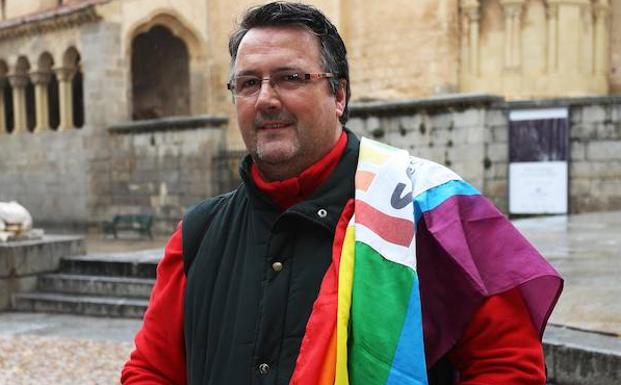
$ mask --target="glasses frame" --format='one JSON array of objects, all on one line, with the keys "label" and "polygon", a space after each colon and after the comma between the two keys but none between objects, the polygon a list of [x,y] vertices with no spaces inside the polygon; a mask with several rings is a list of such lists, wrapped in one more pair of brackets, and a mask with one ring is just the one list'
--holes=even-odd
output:
[{"label": "glasses frame", "polygon": [[[262,77],[250,75],[242,75],[236,76],[227,82],[227,88],[232,94],[235,99],[239,97],[244,98],[252,97],[256,96],[259,92],[264,82],[268,81],[271,86],[274,87],[274,83],[272,82],[272,78],[274,74],[266,77]],[[247,95],[243,95],[236,93],[235,88],[233,82],[237,77],[243,77],[254,78],[260,81],[260,84],[256,91],[251,94]],[[333,78],[336,76],[332,73],[327,72],[323,73],[301,73],[293,71],[290,73],[302,76],[302,80],[306,81],[317,80],[327,78]]]}]

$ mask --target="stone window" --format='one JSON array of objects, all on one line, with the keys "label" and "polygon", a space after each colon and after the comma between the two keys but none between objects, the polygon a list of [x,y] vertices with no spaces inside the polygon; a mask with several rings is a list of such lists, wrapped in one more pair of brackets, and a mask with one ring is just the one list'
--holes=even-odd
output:
[{"label": "stone window", "polygon": [[147,31],[139,34],[132,40],[132,58],[131,62],[133,111],[132,116],[133,120],[154,119],[167,116],[186,115],[190,114],[190,97],[189,56],[187,47],[183,40],[175,36],[168,28],[161,25],[156,25]]}]

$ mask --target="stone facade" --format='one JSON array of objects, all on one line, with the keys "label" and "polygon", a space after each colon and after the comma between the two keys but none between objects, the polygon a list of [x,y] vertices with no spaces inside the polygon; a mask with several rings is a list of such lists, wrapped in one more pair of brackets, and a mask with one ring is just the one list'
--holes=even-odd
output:
[{"label": "stone facade", "polygon": [[577,212],[597,211],[604,209],[621,209],[621,99],[617,98],[613,100],[593,101],[582,104],[576,104],[571,107],[571,134],[570,138],[571,148],[570,187],[570,202],[572,211]]},{"label": "stone facade", "polygon": [[412,101],[392,102],[356,103],[352,105],[352,118],[348,126],[358,134],[374,138],[409,151],[414,155],[432,160],[450,167],[487,196],[505,213],[508,208],[508,185],[509,131],[508,111],[520,109],[567,107],[569,111],[569,139],[570,143],[569,176],[569,210],[573,213],[621,209],[621,98],[617,97],[548,100],[544,102],[506,102],[501,98],[484,95],[458,96],[452,97],[439,97]]},{"label": "stone facade", "polygon": [[[40,222],[83,225],[100,222],[124,211],[154,211],[160,230],[174,225],[186,205],[231,185],[231,166],[224,173],[221,166],[233,164],[242,146],[230,93],[224,88],[229,73],[228,37],[242,11],[257,2],[220,0],[5,0],[0,23],[0,200],[19,199]],[[474,97],[467,92],[492,93],[504,100],[604,95],[621,91],[621,0],[419,0],[414,7],[411,1],[313,0],[338,26],[349,49],[353,102],[388,100],[357,107],[351,126],[399,146],[404,139],[415,153],[450,165],[506,208],[506,109],[497,97]],[[603,197],[584,199],[572,207],[578,210],[604,209],[617,201]],[[169,115],[219,116],[229,124],[210,122],[187,128],[187,119]],[[148,57],[183,57],[181,61],[132,64],[132,54],[146,51]],[[163,51],[149,56],[148,48],[158,42],[148,36],[157,29],[176,43],[156,48]],[[616,149],[618,138],[610,137],[597,145],[576,144],[594,157],[600,145]],[[177,129],[143,128],[160,126],[154,122],[130,123],[134,119],[160,118]],[[598,185],[582,176],[572,190],[583,191]],[[602,160],[587,158],[588,165],[577,166],[577,176]],[[618,112],[606,112],[612,121],[593,123],[612,128]],[[137,81],[146,67],[162,67]],[[183,82],[171,79],[168,73],[184,73]],[[614,182],[601,187],[613,194]],[[412,107],[407,100],[424,97]],[[601,108],[608,111],[610,103],[602,102]],[[170,84],[184,84],[170,91]]]},{"label": "stone facade", "polygon": [[200,117],[137,122],[135,123],[111,127],[110,150],[105,158],[91,163],[92,175],[92,184],[98,187],[98,192],[92,197],[96,200],[94,210],[99,218],[110,218],[117,214],[153,214],[155,219],[154,228],[155,232],[168,232],[175,227],[187,207],[217,193],[218,180],[213,161],[224,149],[224,127],[227,123],[226,118],[206,117]]},{"label": "stone facade", "polygon": [[356,103],[352,105],[352,120],[346,125],[359,135],[371,137],[394,146],[408,150],[411,154],[440,163],[452,169],[475,187],[491,198],[501,210],[507,211],[507,177],[508,141],[507,136],[508,122],[506,117],[504,100],[498,96],[482,95],[458,95],[389,103],[384,102]]}]

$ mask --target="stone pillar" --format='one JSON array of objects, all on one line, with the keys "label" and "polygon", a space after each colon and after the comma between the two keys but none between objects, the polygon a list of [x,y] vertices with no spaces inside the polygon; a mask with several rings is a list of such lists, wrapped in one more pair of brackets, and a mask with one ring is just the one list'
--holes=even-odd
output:
[{"label": "stone pillar", "polygon": [[478,0],[462,0],[460,5],[468,27],[468,30],[463,32],[468,34],[468,45],[467,50],[469,73],[472,76],[479,76],[480,72],[479,63],[479,58],[480,54],[479,49],[480,11],[480,5]]},{"label": "stone pillar", "polygon": [[35,89],[36,123],[34,132],[37,133],[50,129],[49,118],[49,109],[48,86],[51,76],[50,72],[34,72],[30,74],[31,80],[35,84]]},{"label": "stone pillar", "polygon": [[557,66],[557,74],[565,76],[569,76],[572,78],[566,78],[564,82],[568,88],[575,87],[581,80],[584,74],[580,74],[579,69],[581,67],[584,43],[584,30],[582,14],[585,6],[589,6],[591,0],[547,0],[548,7],[558,7],[558,15],[556,24],[557,28],[557,58],[556,62]]},{"label": "stone pillar", "polygon": [[74,68],[68,68],[64,67],[55,69],[58,80],[59,97],[60,117],[60,121],[58,129],[60,131],[74,128],[73,117],[73,105],[72,84],[72,80],[76,71]]},{"label": "stone pillar", "polygon": [[608,20],[610,11],[609,0],[596,0],[593,11],[594,11],[595,20],[594,37],[594,70],[596,75],[606,75],[608,71],[608,67],[609,63],[608,58],[609,37],[608,32]]},{"label": "stone pillar", "polygon": [[522,33],[521,26],[521,16],[525,0],[501,0],[500,3],[503,8],[505,19],[505,26],[504,45],[505,69],[509,69],[513,70],[518,69],[521,65],[521,37]]},{"label": "stone pillar", "polygon": [[26,88],[28,84],[28,79],[27,75],[9,75],[9,81],[12,87],[13,93],[13,108],[14,120],[13,133],[16,134],[27,130],[27,120],[26,97]]},{"label": "stone pillar", "polygon": [[549,3],[546,8],[547,18],[547,71],[549,74],[557,72],[558,68],[558,5],[554,3]]},{"label": "stone pillar", "polygon": [[4,96],[5,88],[8,82],[6,78],[1,78],[0,81],[0,135],[7,133],[6,120],[5,101]]}]

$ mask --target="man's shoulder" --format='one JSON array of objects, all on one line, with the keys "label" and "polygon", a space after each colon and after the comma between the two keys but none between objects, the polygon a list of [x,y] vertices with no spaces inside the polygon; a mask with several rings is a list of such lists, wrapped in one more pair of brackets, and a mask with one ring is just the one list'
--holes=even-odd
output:
[{"label": "man's shoulder", "polygon": [[185,213],[183,223],[185,223],[187,219],[191,219],[195,217],[201,217],[209,214],[215,209],[216,209],[234,197],[237,192],[238,192],[239,188],[229,192],[205,199],[189,207]]}]

